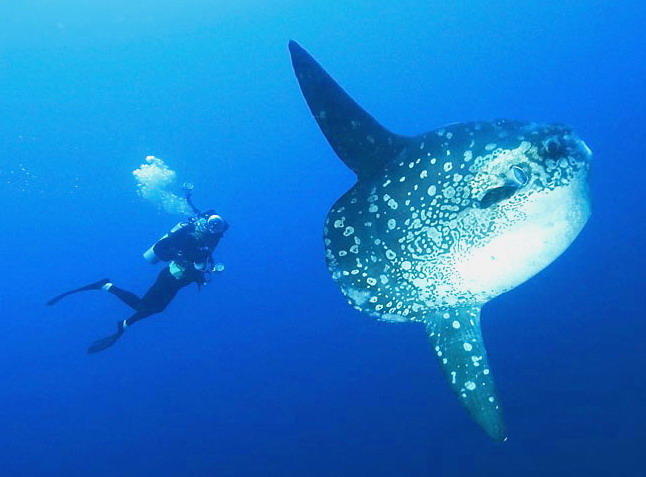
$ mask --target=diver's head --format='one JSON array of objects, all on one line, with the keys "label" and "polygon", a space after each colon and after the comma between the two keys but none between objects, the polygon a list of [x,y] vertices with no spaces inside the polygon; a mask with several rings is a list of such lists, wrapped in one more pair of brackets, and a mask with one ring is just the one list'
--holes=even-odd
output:
[{"label": "diver's head", "polygon": [[223,217],[217,214],[210,214],[205,217],[205,221],[203,223],[203,232],[214,235],[222,235],[229,227],[229,225]]}]

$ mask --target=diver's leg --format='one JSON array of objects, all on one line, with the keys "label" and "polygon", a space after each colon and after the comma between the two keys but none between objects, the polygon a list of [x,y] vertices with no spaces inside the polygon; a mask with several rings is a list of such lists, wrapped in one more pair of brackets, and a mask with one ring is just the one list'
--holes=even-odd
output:
[{"label": "diver's leg", "polygon": [[[137,322],[152,315],[159,313],[164,310],[179,290],[190,283],[190,281],[176,279],[171,275],[167,267],[160,272],[157,280],[144,296],[141,300],[133,294],[124,290],[118,288],[111,284],[105,287],[125,302],[137,310],[135,314],[125,320],[121,320],[117,322],[117,329],[116,333],[96,341],[92,343],[88,349],[88,353],[96,353],[105,350],[114,344],[124,333],[127,328]],[[132,306],[127,300],[131,301]],[[134,306],[136,298],[136,307]]]},{"label": "diver's leg", "polygon": [[133,315],[127,319],[122,321],[122,326],[124,329],[129,327],[133,325],[134,323],[157,313],[155,313],[138,312]]},{"label": "diver's leg", "polygon": [[101,288],[116,296],[118,298],[137,312],[141,300],[136,294],[120,288],[116,286],[113,283],[109,282],[104,284]]},{"label": "diver's leg", "polygon": [[102,351],[112,346],[124,333],[127,328],[137,321],[138,321],[151,315],[153,313],[145,313],[137,312],[129,318],[125,320],[121,320],[117,322],[117,331],[113,334],[101,339],[94,341],[87,350],[90,354]]},{"label": "diver's leg", "polygon": [[168,305],[176,295],[179,290],[191,282],[186,280],[177,279],[169,272],[169,267],[165,267],[160,272],[155,282],[144,295],[141,299],[136,309],[140,315],[136,318],[132,317],[134,322],[151,315],[164,311]]},{"label": "diver's leg", "polygon": [[123,324],[125,320],[117,322],[117,331],[113,334],[95,341],[89,346],[87,352],[90,354],[96,353],[104,350],[112,346],[123,334],[125,329]]},{"label": "diver's leg", "polygon": [[99,290],[108,283],[110,282],[110,279],[106,278],[85,286],[65,292],[49,300],[47,303],[48,306],[51,306],[55,304],[63,298],[72,294],[84,291],[95,290]]},{"label": "diver's leg", "polygon": [[[178,290],[190,283],[186,281],[179,281],[163,270],[157,280],[144,296],[142,299],[138,299],[137,308],[137,312],[127,319],[120,322],[120,326],[124,329],[145,318],[160,313],[165,310],[168,305],[176,295]],[[114,285],[109,291],[115,288]]]}]

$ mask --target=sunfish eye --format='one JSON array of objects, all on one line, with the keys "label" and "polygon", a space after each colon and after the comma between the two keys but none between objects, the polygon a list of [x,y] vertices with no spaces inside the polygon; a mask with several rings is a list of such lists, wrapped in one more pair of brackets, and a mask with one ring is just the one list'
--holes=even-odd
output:
[{"label": "sunfish eye", "polygon": [[560,155],[563,151],[563,146],[558,139],[553,137],[544,142],[544,147],[547,157],[555,157]]},{"label": "sunfish eye", "polygon": [[526,185],[529,181],[529,178],[527,172],[518,166],[512,166],[511,171],[512,180],[522,186]]}]

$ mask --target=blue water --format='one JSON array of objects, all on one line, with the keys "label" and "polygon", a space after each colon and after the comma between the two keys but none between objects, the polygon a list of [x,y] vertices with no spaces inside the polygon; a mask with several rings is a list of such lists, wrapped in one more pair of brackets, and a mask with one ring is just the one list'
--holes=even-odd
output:
[{"label": "blue water", "polygon": [[[646,126],[645,7],[639,2],[504,0],[385,1],[205,0],[142,1],[4,0],[0,5],[0,311],[0,475],[7,476],[270,476],[646,475],[642,459],[646,436],[644,244],[644,142]],[[483,329],[510,431],[505,444],[491,442],[462,409],[444,381],[420,326],[378,323],[348,307],[325,267],[321,234],[327,209],[353,182],[353,175],[331,151],[305,105],[291,68],[286,43],[293,38],[305,46],[356,99],[391,130],[415,134],[455,121],[502,118],[570,123],[594,151],[593,217],[570,249],[542,274],[483,308]],[[194,182],[197,206],[217,208],[233,225],[215,254],[228,269],[198,294],[193,287],[183,290],[166,312],[137,324],[109,351],[88,357],[88,343],[113,331],[115,321],[131,314],[124,305],[105,293],[80,294],[48,309],[43,302],[59,292],[108,276],[118,285],[142,294],[160,271],[144,262],[140,254],[178,220],[138,197],[131,172],[151,153],[161,157],[185,180]]]}]

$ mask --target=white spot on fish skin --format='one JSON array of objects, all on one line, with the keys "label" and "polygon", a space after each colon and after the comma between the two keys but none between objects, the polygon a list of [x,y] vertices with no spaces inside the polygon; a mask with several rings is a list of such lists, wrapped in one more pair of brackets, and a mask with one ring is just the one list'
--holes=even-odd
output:
[{"label": "white spot on fish skin", "polygon": [[410,261],[403,261],[401,264],[401,268],[404,270],[410,270],[412,267],[412,265]]},{"label": "white spot on fish skin", "polygon": [[395,210],[398,208],[398,204],[395,200],[391,198],[387,203],[390,208],[394,210]]},{"label": "white spot on fish skin", "polygon": [[406,180],[406,176],[401,176],[403,177],[400,177],[399,181],[402,182],[404,182]]},{"label": "white spot on fish skin", "polygon": [[456,383],[456,373],[455,371],[451,371],[451,383],[454,384]]},{"label": "white spot on fish skin", "polygon": [[494,143],[490,143],[485,146],[485,150],[487,151],[491,151],[495,149],[498,146]]},{"label": "white spot on fish skin", "polygon": [[428,171],[426,170],[422,170],[420,173],[420,178],[423,179],[427,177],[428,175]]},{"label": "white spot on fish skin", "polygon": [[454,329],[458,329],[460,328],[460,324],[459,321],[455,320],[456,321],[453,321],[452,325]]},{"label": "white spot on fish skin", "polygon": [[349,251],[352,253],[357,254],[359,250],[358,251],[358,246],[356,245],[354,245],[350,247]]},{"label": "white spot on fish skin", "polygon": [[456,192],[454,187],[450,186],[443,189],[443,194],[445,198],[450,199],[454,197],[455,197]]},{"label": "white spot on fish skin", "polygon": [[389,185],[390,185],[391,181],[389,178],[388,180],[381,186],[386,187]]},{"label": "white spot on fish skin", "polygon": [[494,397],[492,396],[491,395],[488,399],[489,402],[493,403],[494,401]]},{"label": "white spot on fish skin", "polygon": [[380,275],[380,280],[382,284],[386,284],[388,281],[389,280],[387,276],[383,275]]},{"label": "white spot on fish skin", "polygon": [[338,219],[334,222],[334,228],[342,228],[344,227],[344,223],[345,217]]},{"label": "white spot on fish skin", "polygon": [[349,226],[344,230],[343,235],[347,237],[348,236],[352,235],[354,232],[354,228],[351,226]]},{"label": "white spot on fish skin", "polygon": [[488,369],[484,369],[483,372],[484,375],[488,375],[490,372],[490,370]]},{"label": "white spot on fish skin", "polygon": [[[367,278],[367,281],[368,285],[372,286],[376,285],[377,281],[376,279],[372,278]],[[374,297],[375,299],[376,302],[376,297]]]},{"label": "white spot on fish skin", "polygon": [[463,346],[464,350],[468,352],[472,351],[473,347],[470,343],[464,343]]},{"label": "white spot on fish skin", "polygon": [[368,211],[371,213],[376,213],[378,210],[378,206],[374,204],[371,204],[369,207]]},{"label": "white spot on fish skin", "polygon": [[446,312],[442,314],[443,318],[444,319],[448,319],[450,316],[451,315],[447,312]]},{"label": "white spot on fish skin", "polygon": [[428,188],[427,193],[430,196],[435,196],[437,192],[437,187],[434,185],[432,185]]},{"label": "white spot on fish skin", "polygon": [[476,388],[476,384],[475,383],[471,381],[467,381],[465,384],[465,388],[470,391],[472,391]]},{"label": "white spot on fish skin", "polygon": [[342,257],[346,256],[347,255],[347,251],[343,250],[340,250],[338,253],[339,256]]},{"label": "white spot on fish skin", "polygon": [[449,161],[444,164],[443,168],[445,172],[450,172],[448,171],[452,170],[453,166],[452,162]]},{"label": "white spot on fish skin", "polygon": [[386,257],[390,260],[394,260],[396,257],[396,253],[389,249],[385,252]]},{"label": "white spot on fish skin", "polygon": [[387,225],[390,230],[392,230],[396,228],[396,223],[395,219],[390,219],[389,221],[388,219]]}]

